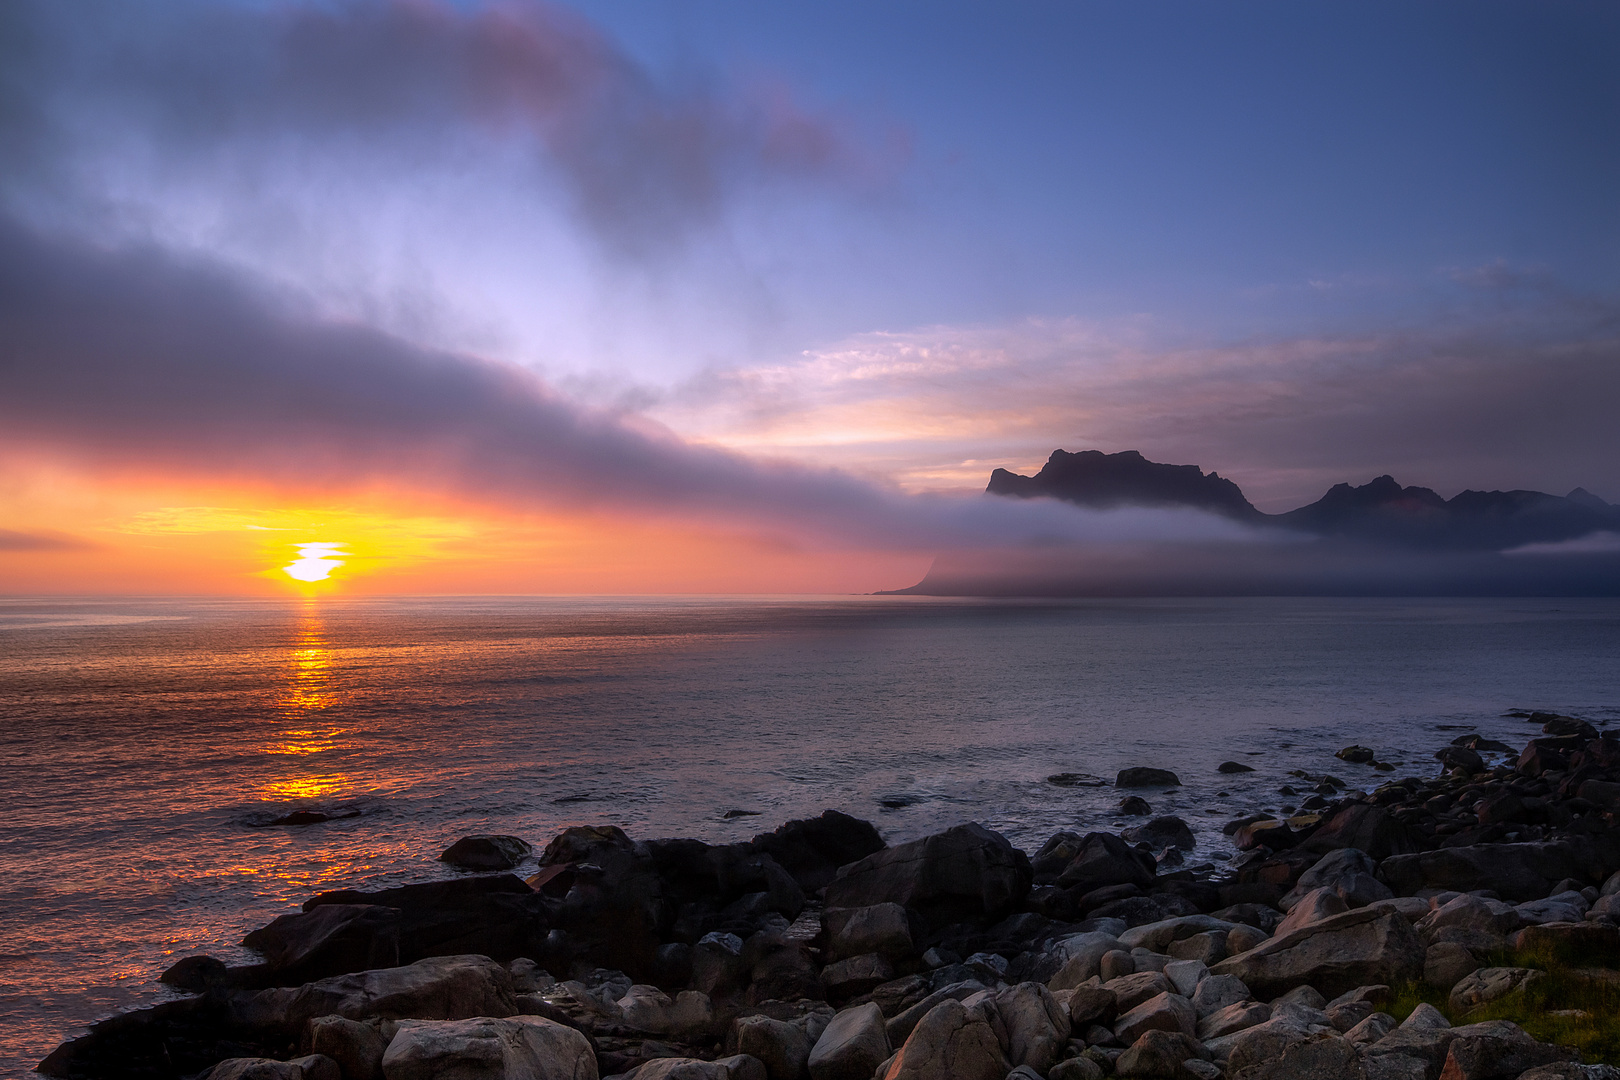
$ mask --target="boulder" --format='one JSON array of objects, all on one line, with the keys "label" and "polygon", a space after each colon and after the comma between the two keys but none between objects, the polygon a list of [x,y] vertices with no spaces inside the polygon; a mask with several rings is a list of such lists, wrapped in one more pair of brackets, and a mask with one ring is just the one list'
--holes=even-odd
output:
[{"label": "boulder", "polygon": [[1121,944],[1126,949],[1142,948],[1157,953],[1163,953],[1171,943],[1188,938],[1200,933],[1215,931],[1230,932],[1237,925],[1209,915],[1195,914],[1161,920],[1131,928],[1117,936]]},{"label": "boulder", "polygon": [[892,1051],[885,1029],[885,1021],[880,1009],[875,1003],[867,1003],[843,1011],[834,1016],[815,1043],[808,1057],[808,1069],[812,1080],[869,1080],[879,1065],[889,1058]]},{"label": "boulder", "polygon": [[1352,846],[1331,850],[1302,874],[1292,891],[1285,895],[1278,905],[1283,911],[1290,911],[1299,900],[1314,889],[1327,888],[1344,900],[1349,907],[1361,907],[1393,896],[1389,887],[1375,877],[1376,863],[1370,856]]},{"label": "boulder", "polygon": [[999,834],[970,823],[913,842],[880,851],[840,869],[836,878],[825,889],[827,907],[864,907],[885,903],[896,903],[916,913],[926,929],[962,922],[991,923],[1014,911],[1030,890],[1032,878],[1028,857]]},{"label": "boulder", "polygon": [[[401,911],[397,930],[398,958],[394,963],[405,964],[431,956],[482,955],[505,961],[518,957],[544,955],[548,930],[547,898],[535,892],[522,878],[507,873],[464,877],[401,886],[372,892],[341,890],[320,893],[303,904],[304,912],[313,914],[326,905],[376,905]],[[634,936],[633,912],[614,913],[614,931],[605,939],[621,944]],[[615,958],[610,965],[625,971],[629,968]],[[646,914],[646,920],[656,920],[656,910]],[[653,935],[649,947],[657,945]]]},{"label": "boulder", "polygon": [[904,1043],[921,1019],[939,1005],[948,1000],[960,1001],[985,989],[984,984],[976,979],[969,979],[949,984],[934,991],[888,1020],[886,1024],[886,1033],[891,1048]]},{"label": "boulder", "polygon": [[1448,992],[1462,979],[1482,966],[1471,950],[1457,942],[1439,942],[1428,947],[1425,953],[1424,981],[1435,989]]},{"label": "boulder", "polygon": [[312,1053],[326,1056],[335,1061],[344,1080],[383,1080],[382,1061],[388,1044],[378,1023],[365,1023],[338,1016],[327,1016],[313,1019],[306,1030],[308,1048]]},{"label": "boulder", "polygon": [[876,828],[867,822],[833,810],[827,810],[817,818],[789,821],[773,832],[755,836],[750,845],[757,852],[768,855],[795,879],[805,893],[812,893],[825,887],[833,880],[839,868],[882,850],[885,845]]},{"label": "boulder", "polygon": [[1179,961],[1198,963],[1201,967],[1218,962],[1228,955],[1227,943],[1229,931],[1205,931],[1171,943],[1165,951]]},{"label": "boulder", "polygon": [[1234,1080],[1365,1080],[1366,1072],[1353,1044],[1346,1039],[1330,1033],[1315,1033],[1288,1045],[1274,1058],[1248,1062],[1239,1068],[1233,1065],[1237,1057],[1236,1051],[1229,1063],[1228,1075]]},{"label": "boulder", "polygon": [[1085,985],[1070,990],[1054,992],[1054,997],[1062,1002],[1071,1021],[1071,1030],[1080,1031],[1088,1024],[1109,1022],[1117,1014],[1117,1001],[1112,993],[1096,985]]},{"label": "boulder", "polygon": [[337,1063],[323,1055],[315,1054],[289,1060],[280,1060],[264,1058],[234,1058],[221,1061],[199,1076],[197,1080],[341,1080]]},{"label": "boulder", "polygon": [[1062,960],[1059,969],[1048,981],[1049,988],[1055,991],[1074,988],[1098,973],[1101,958],[1109,952],[1120,949],[1121,943],[1116,935],[1100,931],[1091,931],[1066,937],[1054,943],[1050,949]]},{"label": "boulder", "polygon": [[1388,1013],[1374,1012],[1345,1031],[1345,1038],[1357,1046],[1374,1044],[1396,1028],[1396,1021]]},{"label": "boulder", "polygon": [[1119,977],[1103,983],[1102,988],[1114,995],[1118,1012],[1124,1013],[1159,995],[1174,992],[1174,987],[1162,973],[1149,970]]},{"label": "boulder", "polygon": [[1217,772],[1224,774],[1229,774],[1248,773],[1256,771],[1253,767],[1233,761],[1226,761],[1217,766]]},{"label": "boulder", "polygon": [[539,1017],[525,1016],[509,1018],[482,1017],[450,1021],[401,1020],[381,1063],[386,1080],[444,1080],[449,1077],[486,1080],[598,1080],[596,1059],[589,1040],[575,1029]]},{"label": "boulder", "polygon": [[831,963],[822,969],[821,979],[827,993],[835,1000],[842,1000],[871,990],[879,985],[892,980],[895,975],[893,967],[886,958],[877,953],[867,953]]},{"label": "boulder", "polygon": [[1163,973],[1172,984],[1176,992],[1186,998],[1191,999],[1198,986],[1208,975],[1207,965],[1198,960],[1182,960],[1178,959],[1165,964]]},{"label": "boulder", "polygon": [[1116,778],[1116,788],[1149,787],[1163,787],[1180,786],[1180,780],[1173,771],[1147,767],[1132,767],[1120,771]]},{"label": "boulder", "polygon": [[1363,908],[1315,922],[1285,935],[1275,936],[1256,948],[1224,960],[1210,969],[1212,973],[1238,976],[1258,997],[1271,997],[1303,984],[1311,985],[1333,995],[1360,985],[1374,983],[1393,984],[1422,976],[1425,946],[1409,924],[1397,912]]},{"label": "boulder", "polygon": [[1115,1062],[1114,1076],[1125,1078],[1177,1078],[1181,1080],[1190,1080],[1191,1074],[1187,1073],[1182,1063],[1188,1060],[1206,1060],[1209,1054],[1197,1040],[1184,1033],[1155,1029],[1143,1033]]},{"label": "boulder", "polygon": [[809,1080],[808,1062],[814,1041],[804,1026],[761,1015],[738,1018],[734,1025],[733,1032],[738,1053],[758,1059],[763,1065],[767,1080]]},{"label": "boulder", "polygon": [[804,942],[766,931],[752,936],[745,946],[742,958],[749,966],[748,1000],[752,1004],[770,1000],[792,1001],[802,999],[823,1000],[824,989],[819,972]]},{"label": "boulder", "polygon": [[454,1020],[476,1017],[511,1017],[517,1010],[510,973],[505,967],[483,956],[431,957],[406,966],[366,971],[319,980],[296,988],[272,988],[234,1003],[237,1020],[251,1025],[277,1027],[297,1033],[313,1018],[334,1015],[352,1019],[364,1018]]},{"label": "boulder", "polygon": [[1579,1055],[1571,1049],[1539,1042],[1508,1021],[1494,1021],[1455,1029],[1440,1076],[1441,1080],[1514,1080],[1529,1069],[1554,1063],[1579,1061]]},{"label": "boulder", "polygon": [[1109,833],[1093,832],[1073,845],[1074,854],[1055,878],[1056,883],[1076,895],[1085,895],[1104,887],[1127,884],[1146,889],[1153,884],[1157,868],[1120,838]]},{"label": "boulder", "polygon": [[1298,1018],[1286,1015],[1275,1015],[1270,1019],[1230,1035],[1208,1039],[1205,1043],[1216,1061],[1224,1060],[1229,1074],[1254,1065],[1278,1059],[1287,1047],[1304,1040],[1308,1034],[1306,1027]]},{"label": "boulder", "polygon": [[936,1080],[948,1076],[954,1080],[1004,1080],[1011,1067],[983,1007],[970,1009],[958,1001],[947,1000],[934,1007],[915,1027],[888,1067],[883,1080]]},{"label": "boulder", "polygon": [[400,961],[400,930],[404,913],[395,908],[371,904],[328,904],[306,911],[282,916],[247,935],[241,944],[260,953],[273,972],[288,982],[302,982],[355,971],[396,966]]},{"label": "boulder", "polygon": [[1231,1005],[1250,1000],[1253,996],[1241,979],[1230,975],[1206,975],[1197,985],[1190,998],[1196,1013],[1202,1019]]},{"label": "boulder", "polygon": [[1201,1018],[1197,1027],[1197,1037],[1205,1042],[1225,1037],[1269,1021],[1271,1017],[1271,1008],[1268,1004],[1250,1001],[1239,1001],[1221,1008]]},{"label": "boulder", "polygon": [[1349,906],[1331,887],[1321,887],[1309,891],[1295,901],[1286,917],[1279,923],[1274,932],[1274,936],[1284,936],[1302,927],[1349,911]]},{"label": "boulder", "polygon": [[1479,932],[1498,940],[1521,925],[1519,915],[1512,907],[1503,903],[1465,894],[1453,897],[1434,909],[1415,923],[1414,927],[1420,935],[1429,940],[1436,940],[1441,932],[1447,930],[1463,930]]},{"label": "boulder", "polygon": [[1546,897],[1553,884],[1566,878],[1585,878],[1593,871],[1609,870],[1610,856],[1593,845],[1569,840],[1559,841],[1470,845],[1445,848],[1413,854],[1398,854],[1381,861],[1380,872],[1397,894],[1411,895],[1426,887],[1466,892],[1490,889],[1507,901],[1518,902]]},{"label": "boulder", "polygon": [[1509,967],[1494,967],[1477,970],[1465,976],[1454,985],[1448,996],[1448,1004],[1453,1014],[1466,1013],[1487,1004],[1517,995],[1521,997],[1536,983],[1545,978],[1545,973],[1534,969]]},{"label": "boulder", "polygon": [[890,902],[857,908],[835,908],[824,911],[822,919],[828,938],[827,956],[833,960],[870,953],[879,953],[893,960],[912,955],[915,950],[908,913],[902,905]]},{"label": "boulder", "polygon": [[1152,819],[1143,825],[1125,829],[1121,835],[1124,840],[1132,844],[1145,843],[1156,851],[1172,847],[1191,852],[1196,845],[1196,840],[1191,829],[1183,819],[1173,816],[1160,816]]},{"label": "boulder", "polygon": [[1416,835],[1384,808],[1366,803],[1356,802],[1343,807],[1325,819],[1300,846],[1307,852],[1324,853],[1341,848],[1354,848],[1379,863],[1391,856],[1420,851],[1420,844]]},{"label": "boulder", "polygon": [[466,836],[457,840],[439,856],[439,860],[462,869],[477,871],[500,871],[514,868],[533,852],[531,845],[516,836],[494,834]]},{"label": "boulder", "polygon": [[1091,1058],[1084,1055],[1070,1058],[1057,1064],[1049,1073],[1047,1080],[1102,1080],[1107,1074],[1102,1067]]},{"label": "boulder", "polygon": [[1178,1031],[1190,1037],[1195,1035],[1197,1028],[1197,1016],[1190,1001],[1178,994],[1168,992],[1159,994],[1121,1015],[1114,1024],[1115,1035],[1123,1042],[1132,1043],[1143,1033],[1150,1030]]},{"label": "boulder", "polygon": [[1549,923],[1525,927],[1511,937],[1512,946],[1521,953],[1587,965],[1598,963],[1613,967],[1620,958],[1620,927],[1596,922],[1571,923]]},{"label": "boulder", "polygon": [[671,1036],[682,1042],[697,1042],[711,1036],[715,1023],[712,1004],[708,995],[698,991],[680,991],[673,998],[654,986],[636,983],[617,1002],[622,1022],[631,1029],[652,1034]]},{"label": "boulder", "polygon": [[1034,982],[1024,982],[996,992],[995,1007],[1006,1036],[1006,1054],[1014,1066],[1027,1066],[1044,1075],[1062,1055],[1071,1032],[1070,1014],[1044,985]]}]

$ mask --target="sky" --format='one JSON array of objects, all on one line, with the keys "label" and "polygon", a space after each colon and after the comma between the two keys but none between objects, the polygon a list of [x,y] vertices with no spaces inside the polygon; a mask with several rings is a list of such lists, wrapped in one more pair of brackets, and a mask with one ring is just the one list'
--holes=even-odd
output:
[{"label": "sky", "polygon": [[[7,593],[570,592],[840,592],[905,587],[943,553],[1040,541],[1154,542],[1223,536],[1224,524],[1173,513],[1099,514],[980,496],[992,468],[1034,471],[1053,449],[1124,451],[1220,471],[1269,512],[1384,473],[1452,495],[1466,488],[1620,493],[1620,9],[1601,3],[821,3],[485,3],[463,0],[16,1],[0,9],[0,590]],[[309,586],[282,568],[314,557],[342,565]]]}]

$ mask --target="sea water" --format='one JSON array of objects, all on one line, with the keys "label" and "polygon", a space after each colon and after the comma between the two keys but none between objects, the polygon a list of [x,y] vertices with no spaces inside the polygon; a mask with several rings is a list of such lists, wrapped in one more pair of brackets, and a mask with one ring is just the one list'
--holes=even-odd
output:
[{"label": "sea water", "polygon": [[[0,1074],[19,1074],[94,1019],[166,997],[156,977],[179,957],[197,952],[249,963],[240,938],[323,888],[379,886],[455,874],[435,857],[461,834],[511,832],[540,845],[569,824],[617,823],[635,837],[680,836],[732,842],[832,807],[873,821],[892,843],[973,819],[1032,851],[1055,830],[1119,827],[1112,786],[1055,786],[1047,777],[1070,772],[1108,779],[1127,765],[1172,768],[1185,786],[1146,793],[1155,811],[1185,817],[1200,840],[1193,862],[1232,854],[1218,826],[1237,814],[1292,806],[1277,790],[1299,768],[1368,788],[1389,776],[1332,757],[1345,744],[1367,744],[1403,775],[1435,773],[1434,749],[1471,730],[1520,746],[1535,730],[1507,709],[1558,709],[1601,723],[1620,720],[1620,601],[1269,599],[1013,602],[888,597],[325,599],[314,601],[0,600]],[[275,818],[302,808],[334,816],[319,825],[274,826]],[[1236,777],[1215,771],[1227,759],[1256,768]]]}]

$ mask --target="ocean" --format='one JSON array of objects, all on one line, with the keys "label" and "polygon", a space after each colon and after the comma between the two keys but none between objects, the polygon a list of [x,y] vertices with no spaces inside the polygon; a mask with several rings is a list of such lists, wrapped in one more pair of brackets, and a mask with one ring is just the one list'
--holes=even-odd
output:
[{"label": "ocean", "polygon": [[[1401,775],[1436,772],[1433,750],[1470,730],[1520,746],[1536,729],[1503,713],[1513,708],[1567,711],[1601,724],[1620,721],[1620,601],[1297,599],[992,601],[899,597],[474,598],[322,599],[317,601],[17,599],[0,601],[0,768],[7,811],[0,820],[0,1075],[19,1075],[94,1019],[166,997],[156,977],[180,956],[202,952],[246,963],[241,936],[321,890],[450,876],[435,856],[464,833],[511,832],[539,846],[575,823],[618,823],[634,837],[681,836],[731,842],[831,807],[872,820],[892,843],[974,819],[1032,851],[1056,829],[1116,828],[1118,793],[1110,786],[1055,786],[1046,777],[1071,772],[1108,779],[1127,765],[1173,768],[1185,786],[1149,796],[1155,812],[1184,816],[1200,838],[1192,862],[1231,854],[1218,825],[1239,813],[1291,805],[1276,789],[1298,768],[1370,787],[1389,776],[1332,757],[1345,744],[1369,745]],[[319,810],[334,819],[300,827],[267,824],[292,810]],[[1252,774],[1217,774],[1228,758],[1254,766]]]}]

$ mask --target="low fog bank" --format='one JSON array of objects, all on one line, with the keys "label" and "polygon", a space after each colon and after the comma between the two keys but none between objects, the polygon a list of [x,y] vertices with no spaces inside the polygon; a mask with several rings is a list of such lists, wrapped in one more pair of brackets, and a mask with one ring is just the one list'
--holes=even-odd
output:
[{"label": "low fog bank", "polygon": [[1222,542],[1163,542],[1051,545],[943,554],[920,583],[895,592],[910,595],[1010,597],[1260,596],[1620,596],[1620,552],[1570,550],[1546,554],[1411,551],[1338,540],[1312,540],[1289,544]]}]

